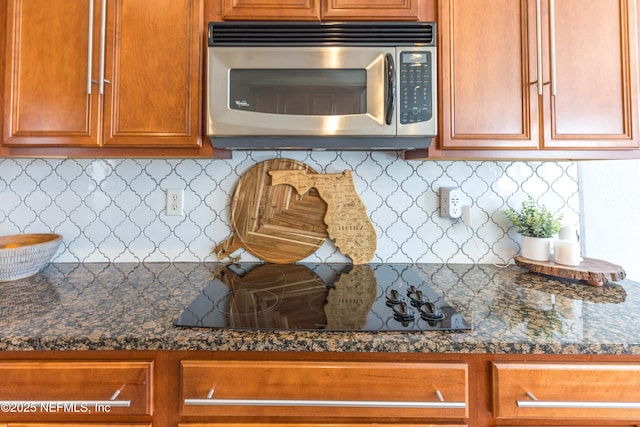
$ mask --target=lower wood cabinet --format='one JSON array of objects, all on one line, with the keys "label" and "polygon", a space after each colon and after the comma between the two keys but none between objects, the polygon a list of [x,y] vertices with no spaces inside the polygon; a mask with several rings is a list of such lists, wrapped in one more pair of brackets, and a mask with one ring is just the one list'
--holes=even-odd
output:
[{"label": "lower wood cabinet", "polygon": [[[348,425],[335,423],[297,423],[293,425],[288,423],[252,423],[248,422],[246,423],[183,423],[179,424],[179,427],[294,427],[371,427],[375,425],[371,423],[349,423]],[[384,424],[384,427],[465,427],[466,424],[439,424],[419,423],[417,424],[405,423],[399,424]],[[377,425],[377,427],[382,427],[381,425]]]},{"label": "lower wood cabinet", "polygon": [[525,420],[529,419],[560,420],[640,420],[640,364],[596,363],[493,363],[492,368],[493,398],[494,412],[497,419]]},{"label": "lower wood cabinet", "polygon": [[3,416],[29,416],[33,414],[54,414],[103,415],[116,414],[151,415],[153,410],[152,393],[152,362],[79,362],[11,361],[0,363],[0,388],[2,395],[0,410]]},{"label": "lower wood cabinet", "polygon": [[71,425],[67,423],[23,423],[17,422],[19,423],[0,424],[0,427],[72,427],[70,426],[77,427],[151,427],[151,424],[133,424],[111,423],[74,423]]},{"label": "lower wood cabinet", "polygon": [[181,397],[180,416],[241,416],[250,413],[255,417],[316,418],[393,418],[434,419],[467,418],[469,414],[468,372],[467,365],[462,363],[420,363],[398,362],[384,363],[368,362],[262,361],[223,360],[217,361],[195,360],[181,361]]},{"label": "lower wood cabinet", "polygon": [[164,351],[112,351],[0,352],[0,427],[349,427],[401,427],[586,426],[640,426],[640,355],[465,354],[445,353],[365,353]]},{"label": "lower wood cabinet", "polygon": [[81,361],[11,360],[0,362],[0,421],[11,427],[54,426],[68,425],[70,421],[75,426],[103,426],[110,425],[143,427],[150,426],[151,422],[127,423],[128,419],[147,419],[149,422],[154,411],[153,386],[153,361]]}]

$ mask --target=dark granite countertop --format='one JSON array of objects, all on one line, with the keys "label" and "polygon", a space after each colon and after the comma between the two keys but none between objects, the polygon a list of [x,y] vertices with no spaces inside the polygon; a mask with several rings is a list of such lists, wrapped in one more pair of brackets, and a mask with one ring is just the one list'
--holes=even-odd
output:
[{"label": "dark granite countertop", "polygon": [[500,268],[489,265],[464,265],[420,264],[416,265],[424,279],[473,325],[473,330],[460,332],[291,332],[188,329],[173,326],[173,321],[211,279],[216,263],[88,264],[49,264],[39,275],[19,281],[0,283],[0,350],[187,350],[361,352],[433,352],[595,354],[640,354],[640,286],[629,280],[607,284],[600,288],[529,273],[515,266]]}]

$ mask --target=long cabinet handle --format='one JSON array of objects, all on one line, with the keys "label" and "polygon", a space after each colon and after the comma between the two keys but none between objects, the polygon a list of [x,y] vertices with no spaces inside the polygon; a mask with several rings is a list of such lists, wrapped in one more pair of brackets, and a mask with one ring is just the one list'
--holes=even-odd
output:
[{"label": "long cabinet handle", "polygon": [[543,95],[543,74],[542,51],[542,27],[541,4],[541,0],[536,0],[536,49],[537,71],[537,81],[538,95]]},{"label": "long cabinet handle", "polygon": [[100,40],[100,57],[99,68],[100,66],[99,75],[99,92],[101,95],[104,94],[105,77],[105,64],[106,42],[106,22],[107,0],[102,0],[101,7],[101,17]]},{"label": "long cabinet handle", "polygon": [[640,402],[617,402],[595,401],[550,401],[538,400],[533,393],[527,391],[526,394],[532,400],[517,400],[516,402],[518,407],[527,408],[555,408],[578,409],[640,409]]},{"label": "long cabinet handle", "polygon": [[93,81],[92,79],[93,47],[93,33],[94,27],[93,23],[94,17],[94,0],[89,0],[88,33],[88,57],[87,61],[88,63],[87,68],[88,68],[87,72],[88,76],[87,81],[87,94],[91,95],[92,91],[92,85]]},{"label": "long cabinet handle", "polygon": [[556,96],[557,92],[556,79],[556,40],[555,13],[555,0],[549,0],[549,21],[550,29],[549,33],[550,49],[550,62],[551,84],[551,90],[552,96]]},{"label": "long cabinet handle", "polygon": [[247,406],[301,406],[324,407],[383,407],[387,408],[450,409],[462,409],[466,408],[466,402],[452,402],[444,401],[440,392],[436,390],[437,401],[420,402],[412,401],[407,402],[399,401],[378,401],[324,400],[271,399],[219,399],[213,398],[213,392],[210,390],[207,398],[188,398],[184,400],[184,404],[188,406],[230,406],[234,405]]}]

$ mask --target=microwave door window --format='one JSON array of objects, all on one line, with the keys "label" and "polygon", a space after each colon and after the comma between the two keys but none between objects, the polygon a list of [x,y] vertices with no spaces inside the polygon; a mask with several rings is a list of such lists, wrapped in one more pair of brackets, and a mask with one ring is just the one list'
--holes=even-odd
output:
[{"label": "microwave door window", "polygon": [[367,113],[367,74],[365,69],[231,69],[229,76],[229,108],[235,110],[284,115],[317,116],[362,115]]}]

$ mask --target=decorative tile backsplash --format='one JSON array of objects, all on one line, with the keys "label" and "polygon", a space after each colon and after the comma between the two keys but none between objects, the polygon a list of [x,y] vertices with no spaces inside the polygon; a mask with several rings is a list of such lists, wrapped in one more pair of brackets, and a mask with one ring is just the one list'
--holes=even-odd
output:
[{"label": "decorative tile backsplash", "polygon": [[[212,248],[231,235],[229,208],[235,185],[240,176],[258,162],[277,157],[286,157],[303,161],[321,173],[335,173],[347,169],[352,170],[357,191],[366,206],[378,236],[378,244],[374,262],[507,263],[518,250],[518,237],[501,211],[508,207],[518,207],[529,193],[553,211],[564,213],[564,223],[578,225],[580,220],[577,165],[572,162],[520,162],[404,161],[397,153],[383,152],[272,151],[268,152],[235,152],[233,160],[154,159],[0,159],[0,235],[23,233],[54,232],[64,235],[63,244],[54,260],[58,262],[169,262],[217,261]],[[459,186],[463,194],[462,204],[471,206],[472,224],[468,229],[460,220],[440,218],[438,190],[446,186]],[[167,188],[184,188],[184,216],[166,216],[165,211],[165,192]],[[328,239],[308,260],[316,262],[349,262]],[[249,253],[238,251],[242,261],[255,261]]]}]

